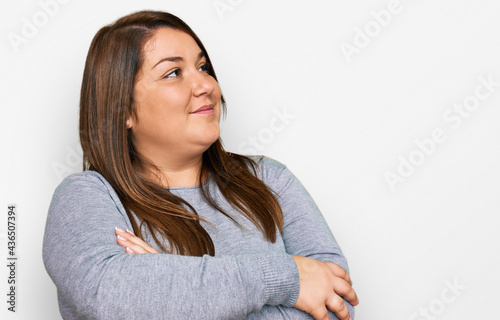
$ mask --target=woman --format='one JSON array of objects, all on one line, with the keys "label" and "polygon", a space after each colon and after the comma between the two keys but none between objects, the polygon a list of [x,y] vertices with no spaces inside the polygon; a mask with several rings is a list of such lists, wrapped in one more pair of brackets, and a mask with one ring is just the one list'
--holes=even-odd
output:
[{"label": "woman", "polygon": [[90,47],[84,72],[80,105],[80,136],[84,157],[84,172],[67,177],[56,190],[50,207],[45,234],[43,256],[47,271],[57,286],[60,311],[64,319],[312,319],[349,319],[357,300],[347,270],[347,263],[316,206],[300,183],[282,164],[264,157],[247,157],[225,152],[219,137],[220,110],[225,111],[224,101],[206,50],[194,32],[179,18],[164,12],[142,11],[122,18],[97,32]]}]

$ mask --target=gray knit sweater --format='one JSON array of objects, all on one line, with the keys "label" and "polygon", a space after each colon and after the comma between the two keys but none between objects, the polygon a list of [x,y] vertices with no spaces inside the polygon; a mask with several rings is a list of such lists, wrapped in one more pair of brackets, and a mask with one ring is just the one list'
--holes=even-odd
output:
[{"label": "gray knit sweater", "polygon": [[[132,229],[130,221],[116,193],[105,179],[97,172],[87,171],[69,176],[56,189],[50,207],[44,236],[43,257],[46,269],[57,288],[60,311],[63,319],[314,319],[309,315],[293,307],[299,295],[299,280],[297,268],[291,255],[307,256],[322,261],[334,262],[347,270],[347,262],[316,205],[302,185],[284,165],[268,158],[255,158],[258,162],[258,176],[278,194],[284,217],[284,230],[275,243],[267,242],[255,225],[231,208],[211,179],[207,180],[214,197],[243,227],[239,226],[206,203],[201,196],[199,187],[170,188],[171,192],[187,200],[196,210],[200,216],[214,225],[203,224],[215,244],[215,256],[192,257],[161,253],[157,254],[128,255],[116,242],[115,227]],[[145,241],[155,247],[145,230]],[[331,312],[330,319],[338,319]],[[354,309],[348,304],[352,316]]]}]

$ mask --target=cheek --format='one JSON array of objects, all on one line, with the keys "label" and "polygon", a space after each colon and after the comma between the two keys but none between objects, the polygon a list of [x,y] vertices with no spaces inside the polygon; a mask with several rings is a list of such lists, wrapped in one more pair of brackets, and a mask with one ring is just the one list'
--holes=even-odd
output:
[{"label": "cheek", "polygon": [[161,120],[163,122],[175,122],[186,116],[186,112],[189,100],[180,90],[171,90],[167,88],[159,88],[146,92],[140,92],[136,99],[136,103],[139,119],[143,118],[153,122]]},{"label": "cheek", "polygon": [[214,79],[215,84],[214,85],[214,90],[212,94],[212,95],[214,98],[214,99],[219,106],[218,110],[219,114],[219,118],[222,113],[221,96],[221,90],[219,85]]},{"label": "cheek", "polygon": [[218,99],[216,100],[220,100],[221,96],[221,90],[218,82],[214,79],[213,78],[214,84],[214,91],[213,95]]}]

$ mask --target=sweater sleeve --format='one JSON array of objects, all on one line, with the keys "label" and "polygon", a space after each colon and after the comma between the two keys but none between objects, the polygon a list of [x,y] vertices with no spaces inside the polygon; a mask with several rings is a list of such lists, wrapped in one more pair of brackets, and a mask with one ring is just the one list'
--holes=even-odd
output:
[{"label": "sweater sleeve", "polygon": [[[309,257],[319,261],[335,263],[349,272],[347,261],[320,211],[310,195],[305,188],[286,166],[272,159],[263,157],[260,164],[262,179],[277,193],[279,202],[284,216],[284,225],[282,236],[287,254]],[[274,307],[267,306],[260,312],[258,317],[248,319],[314,319],[310,315],[297,309],[280,306]],[[354,307],[346,301],[351,316],[354,320]],[[329,312],[330,319],[338,319],[333,312]]]},{"label": "sweater sleeve", "polygon": [[43,244],[43,259],[48,273],[57,287],[61,312],[63,319],[244,319],[247,313],[257,312],[265,305],[277,305],[292,306],[298,294],[298,272],[293,260],[287,253],[275,251],[253,254],[216,257],[207,256],[195,257],[166,254],[127,255],[117,243],[114,231],[114,227],[131,228],[130,222],[115,192],[99,174],[86,172],[67,177],[56,190],[49,209]]}]

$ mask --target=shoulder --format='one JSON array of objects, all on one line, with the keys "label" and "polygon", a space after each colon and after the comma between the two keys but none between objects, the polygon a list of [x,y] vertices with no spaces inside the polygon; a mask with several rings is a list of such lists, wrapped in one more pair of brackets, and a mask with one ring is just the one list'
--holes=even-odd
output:
[{"label": "shoulder", "polygon": [[264,156],[251,156],[250,158],[256,163],[257,175],[259,179],[260,179],[272,189],[278,192],[283,189],[287,187],[290,183],[296,179],[294,175],[290,171],[285,164],[274,159]]},{"label": "shoulder", "polygon": [[253,160],[256,164],[257,173],[259,178],[263,179],[275,177],[280,175],[288,169],[284,164],[276,160],[269,157],[264,156],[250,156],[249,158]]},{"label": "shoulder", "polygon": [[89,223],[99,224],[108,219],[123,218],[127,219],[127,214],[117,194],[106,179],[100,173],[93,171],[86,171],[73,174],[67,177],[59,184],[54,193],[49,207],[47,224],[53,226],[57,226],[64,220],[66,224],[73,225],[77,223],[89,225]]},{"label": "shoulder", "polygon": [[59,184],[55,190],[53,200],[63,198],[67,200],[69,198],[75,200],[82,200],[94,197],[98,194],[107,198],[112,198],[115,203],[118,199],[116,193],[107,180],[99,173],[95,171],[83,171],[83,172],[72,174],[67,177]]},{"label": "shoulder", "polygon": [[63,190],[75,188],[79,188],[79,189],[88,187],[89,188],[95,187],[99,187],[107,190],[110,186],[106,179],[99,173],[95,171],[88,170],[81,172],[72,174],[66,177],[58,186],[55,190]]}]

